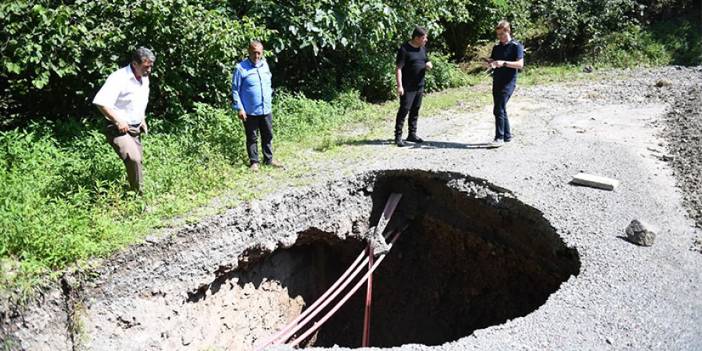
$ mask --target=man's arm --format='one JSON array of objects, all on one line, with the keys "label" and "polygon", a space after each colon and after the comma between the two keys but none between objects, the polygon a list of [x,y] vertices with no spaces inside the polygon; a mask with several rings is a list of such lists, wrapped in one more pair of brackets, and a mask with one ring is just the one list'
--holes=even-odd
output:
[{"label": "man's arm", "polygon": [[505,67],[517,69],[522,69],[524,66],[524,60],[523,58],[516,61],[496,61],[498,67]]},{"label": "man's arm", "polygon": [[107,120],[116,125],[116,126],[119,131],[124,133],[128,131],[128,124],[123,120],[119,116],[113,109],[112,106],[119,96],[119,80],[112,74],[106,81],[94,98],[93,102],[101,113]]},{"label": "man's arm", "polygon": [[396,58],[396,72],[395,72],[397,88],[397,92],[399,96],[404,96],[404,90],[402,82],[402,69],[405,63],[405,55],[404,51],[401,46],[398,50]]},{"label": "man's arm", "polygon": [[399,96],[403,96],[404,95],[404,91],[402,83],[402,67],[398,66],[397,68],[396,66],[396,78],[397,88],[397,92]]},{"label": "man's arm", "polygon": [[498,68],[499,67],[506,67],[516,69],[522,69],[524,66],[524,50],[522,45],[521,44],[517,44],[517,46],[516,61],[497,61]]},{"label": "man's arm", "polygon": [[127,123],[119,118],[115,112],[109,107],[105,106],[95,103],[99,111],[104,115],[107,120],[116,125],[117,128],[120,132],[125,133],[128,131],[129,127]]},{"label": "man's arm", "polygon": [[232,80],[232,95],[234,107],[238,112],[238,116],[241,121],[246,121],[247,117],[245,110],[241,101],[241,97],[239,93],[239,89],[241,85],[241,75],[239,71],[238,67],[235,67],[235,71]]}]

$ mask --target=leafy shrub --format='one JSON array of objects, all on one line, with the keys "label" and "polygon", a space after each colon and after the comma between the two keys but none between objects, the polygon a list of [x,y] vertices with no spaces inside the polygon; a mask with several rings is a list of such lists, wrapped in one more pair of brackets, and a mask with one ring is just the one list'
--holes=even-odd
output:
[{"label": "leafy shrub", "polygon": [[456,64],[449,61],[447,56],[439,55],[431,55],[431,61],[433,65],[433,69],[429,71],[426,77],[426,92],[434,92],[457,87],[468,85],[470,81],[468,75],[459,69],[459,68]]},{"label": "leafy shrub", "polygon": [[94,110],[89,102],[109,73],[128,63],[130,53],[138,46],[151,47],[158,56],[153,76],[150,109],[158,115],[178,116],[198,102],[223,104],[227,101],[231,71],[236,60],[244,55],[248,41],[254,38],[266,38],[268,31],[256,26],[251,18],[236,18],[227,10],[226,1],[159,0],[133,1],[81,0],[67,3],[44,0],[30,2],[15,0],[0,3],[0,15],[3,27],[0,38],[4,44],[0,50],[0,87],[7,98],[3,105],[17,122],[17,114],[55,116],[73,115]]},{"label": "leafy shrub", "polygon": [[694,21],[681,18],[656,22],[647,27],[653,40],[665,46],[666,51],[671,55],[671,63],[683,65],[698,65],[702,64],[702,31],[698,28],[702,28],[702,26],[699,22],[702,18],[698,19],[696,24]]},{"label": "leafy shrub", "polygon": [[534,13],[548,28],[541,54],[554,56],[561,61],[579,57],[585,50],[587,45],[605,35],[637,23],[635,16],[636,0],[574,0],[542,0],[534,3]]},{"label": "leafy shrub", "polygon": [[347,75],[345,89],[359,89],[364,97],[371,101],[375,102],[384,101],[395,97],[395,53],[396,48],[390,53],[362,56],[357,64],[362,68],[363,72],[351,72]]},{"label": "leafy shrub", "polygon": [[[307,97],[329,99],[339,90],[359,90],[369,101],[379,101],[391,98],[394,90],[394,54],[398,46],[409,38],[414,26],[421,25],[428,29],[433,48],[440,51],[447,47],[446,38],[442,36],[446,23],[456,23],[485,21],[481,13],[493,11],[494,1],[425,0],[385,1],[380,0],[344,1],[325,0],[316,2],[302,1],[291,1],[282,5],[276,1],[235,1],[232,5],[237,13],[257,18],[277,35],[272,36],[269,45],[275,53],[277,61],[273,67],[275,80],[278,84],[303,92]],[[462,37],[472,37],[477,33],[460,33]]]},{"label": "leafy shrub", "polygon": [[629,26],[629,27],[602,37],[601,42],[601,46],[594,47],[593,57],[591,57],[593,63],[606,66],[621,67],[629,67],[647,65],[649,66],[669,64],[672,60],[671,54],[663,44],[655,41],[652,35],[649,31],[642,30],[640,26]]},{"label": "leafy shrub", "polygon": [[276,98],[274,105],[274,126],[276,129],[276,135],[282,139],[293,140],[299,138],[303,135],[308,134],[312,135],[329,129],[333,126],[337,125],[343,113],[342,109],[338,109],[333,105],[325,101],[308,99],[301,93],[288,93],[282,92]]}]

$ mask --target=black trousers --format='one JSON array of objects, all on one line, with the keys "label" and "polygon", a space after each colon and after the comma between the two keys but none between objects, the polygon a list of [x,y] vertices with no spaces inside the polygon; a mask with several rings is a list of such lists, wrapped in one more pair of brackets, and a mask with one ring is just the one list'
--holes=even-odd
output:
[{"label": "black trousers", "polygon": [[423,96],[423,89],[415,91],[405,91],[404,95],[400,97],[400,106],[396,117],[395,132],[395,137],[399,139],[402,135],[405,119],[409,113],[408,127],[409,131],[409,135],[414,135],[417,131],[417,126],[419,111],[420,110]]},{"label": "black trousers", "polygon": [[263,155],[264,159],[263,162],[267,164],[271,163],[273,159],[272,142],[273,137],[272,120],[272,114],[265,115],[248,115],[246,120],[244,123],[246,138],[247,153],[251,164],[260,162],[258,152],[258,135],[260,132],[261,138]]},{"label": "black trousers", "polygon": [[515,88],[513,85],[492,90],[494,105],[493,111],[495,118],[495,139],[508,140],[512,138],[509,121],[506,109],[506,106]]}]

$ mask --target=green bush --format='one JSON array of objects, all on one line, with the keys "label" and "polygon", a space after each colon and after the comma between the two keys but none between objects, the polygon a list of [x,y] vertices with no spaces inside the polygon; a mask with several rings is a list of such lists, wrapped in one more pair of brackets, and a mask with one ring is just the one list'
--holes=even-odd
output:
[{"label": "green bush", "polygon": [[229,95],[230,77],[235,61],[244,56],[248,41],[254,38],[266,39],[268,32],[263,28],[257,27],[251,18],[236,18],[226,7],[227,2],[222,0],[197,1],[185,0],[107,1],[107,0],[64,2],[44,0],[30,2],[15,0],[0,3],[0,15],[2,19],[0,73],[0,85],[3,89],[5,115],[14,119],[3,124],[17,123],[19,115],[66,116],[95,111],[89,102],[109,73],[129,62],[129,53],[139,46],[145,46],[153,49],[158,58],[153,75],[150,110],[158,115],[177,116],[193,107],[196,102],[225,104]]},{"label": "green bush", "polygon": [[583,60],[599,65],[617,67],[656,66],[672,64],[695,65],[702,63],[702,34],[697,29],[695,24],[684,19],[657,22],[649,26],[641,26],[631,25],[618,31],[605,35],[592,41],[588,48],[588,54],[584,55]]},{"label": "green bush", "polygon": [[667,20],[653,23],[646,28],[652,39],[664,46],[666,51],[671,57],[670,63],[684,65],[698,65],[702,64],[702,30],[702,26],[699,22],[702,18],[698,18],[697,22],[682,18]]},{"label": "green bush", "polygon": [[[128,62],[128,54],[140,44],[152,48],[158,56],[153,78],[150,111],[162,119],[174,119],[195,109],[197,102],[223,107],[228,101],[231,72],[236,61],[244,57],[247,42],[254,38],[263,39],[268,49],[276,86],[303,93],[310,98],[332,99],[338,91],[356,90],[372,102],[386,99],[392,96],[392,57],[397,47],[408,38],[415,24],[429,28],[431,52],[450,53],[452,59],[464,58],[467,46],[493,39],[492,27],[499,18],[511,19],[516,36],[532,46],[531,61],[540,56],[551,61],[573,61],[592,52],[612,51],[605,39],[620,41],[626,38],[608,36],[630,26],[657,20],[700,9],[693,0],[602,0],[592,1],[540,0],[535,2],[495,0],[424,0],[296,1],[192,0],[96,1],[10,0],[0,3],[0,91],[1,129],[27,124],[30,120],[22,117],[58,119],[62,117],[95,114],[90,100],[109,73]],[[673,62],[698,62],[699,35],[690,34],[674,48],[654,35],[655,39],[675,51]],[[698,32],[692,23],[688,32]]]},{"label": "green bush", "polygon": [[395,70],[396,48],[387,53],[375,55],[365,55],[360,57],[358,64],[362,69],[362,73],[356,72],[348,72],[344,79],[345,83],[345,89],[359,89],[364,97],[371,101],[376,102],[384,101],[395,97],[395,84],[396,86]]},{"label": "green bush", "polygon": [[542,0],[534,3],[534,12],[536,17],[547,26],[548,30],[539,52],[543,56],[551,56],[551,60],[572,61],[583,54],[588,44],[608,34],[638,23],[635,16],[637,7],[635,0],[578,0],[574,1],[568,0]]},{"label": "green bush", "polygon": [[433,69],[429,71],[426,77],[426,92],[434,92],[456,87],[467,86],[470,82],[470,78],[467,74],[460,70],[458,66],[454,63],[450,62],[447,56],[439,55],[431,55],[431,61],[433,65]]},{"label": "green bush", "polygon": [[[669,54],[673,55],[672,62],[684,64],[692,64],[699,61],[700,31],[698,15],[702,9],[699,1],[689,0],[586,0],[539,0],[527,5],[521,0],[510,5],[508,15],[526,26],[520,34],[520,28],[516,28],[517,33],[531,50],[530,62],[567,62],[576,63],[583,59],[600,64],[611,62],[610,66],[627,66],[641,60],[648,65],[670,64]],[[522,15],[517,14],[511,9],[520,8]],[[529,17],[523,15],[528,8]]]},{"label": "green bush", "polygon": [[655,40],[650,32],[643,30],[638,26],[630,26],[619,31],[614,32],[602,37],[598,42],[599,44],[593,49],[593,55],[590,60],[595,64],[603,66],[616,67],[653,66],[670,64],[672,60],[671,54],[665,45]]},{"label": "green bush", "polygon": [[[275,32],[268,46],[275,52],[274,79],[277,84],[303,92],[307,97],[329,99],[339,90],[358,90],[370,101],[384,100],[393,96],[394,76],[393,72],[395,50],[409,38],[414,27],[419,24],[428,28],[432,48],[441,51],[448,47],[447,38],[442,35],[447,23],[485,23],[484,13],[494,13],[495,1],[436,0],[384,1],[379,0],[345,1],[324,0],[315,2],[303,1],[291,1],[282,5],[276,1],[234,1],[232,7],[239,13],[258,18],[269,29]],[[475,33],[460,33],[461,37],[472,37],[479,34]]]}]

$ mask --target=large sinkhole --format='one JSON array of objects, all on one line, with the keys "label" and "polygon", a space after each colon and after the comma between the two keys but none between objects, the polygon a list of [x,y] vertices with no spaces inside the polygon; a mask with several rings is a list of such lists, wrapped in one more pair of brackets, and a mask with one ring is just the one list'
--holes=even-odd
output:
[{"label": "large sinkhole", "polygon": [[[391,230],[406,226],[405,230],[374,275],[370,346],[389,347],[412,343],[430,345],[437,345],[470,335],[473,331],[526,315],[543,305],[551,294],[559,289],[560,284],[579,272],[580,263],[577,252],[565,246],[553,227],[544,219],[539,211],[522,203],[505,190],[491,186],[485,182],[449,173],[434,173],[419,171],[389,171],[372,175],[363,191],[372,203],[368,219],[369,227],[378,222],[388,195],[400,192],[403,196],[387,228]],[[264,283],[276,282],[286,293],[282,303],[287,307],[277,310],[278,320],[269,317],[251,318],[252,323],[269,321],[271,333],[301,312],[313,302],[334,282],[365,247],[365,243],[360,237],[348,236],[344,238],[315,228],[300,231],[295,245],[268,253],[250,251],[235,272],[220,279],[236,278],[240,284],[251,283],[259,290],[269,290]],[[303,342],[303,346],[327,347],[331,346],[360,347],[363,325],[365,288],[360,290],[317,332]]]}]

